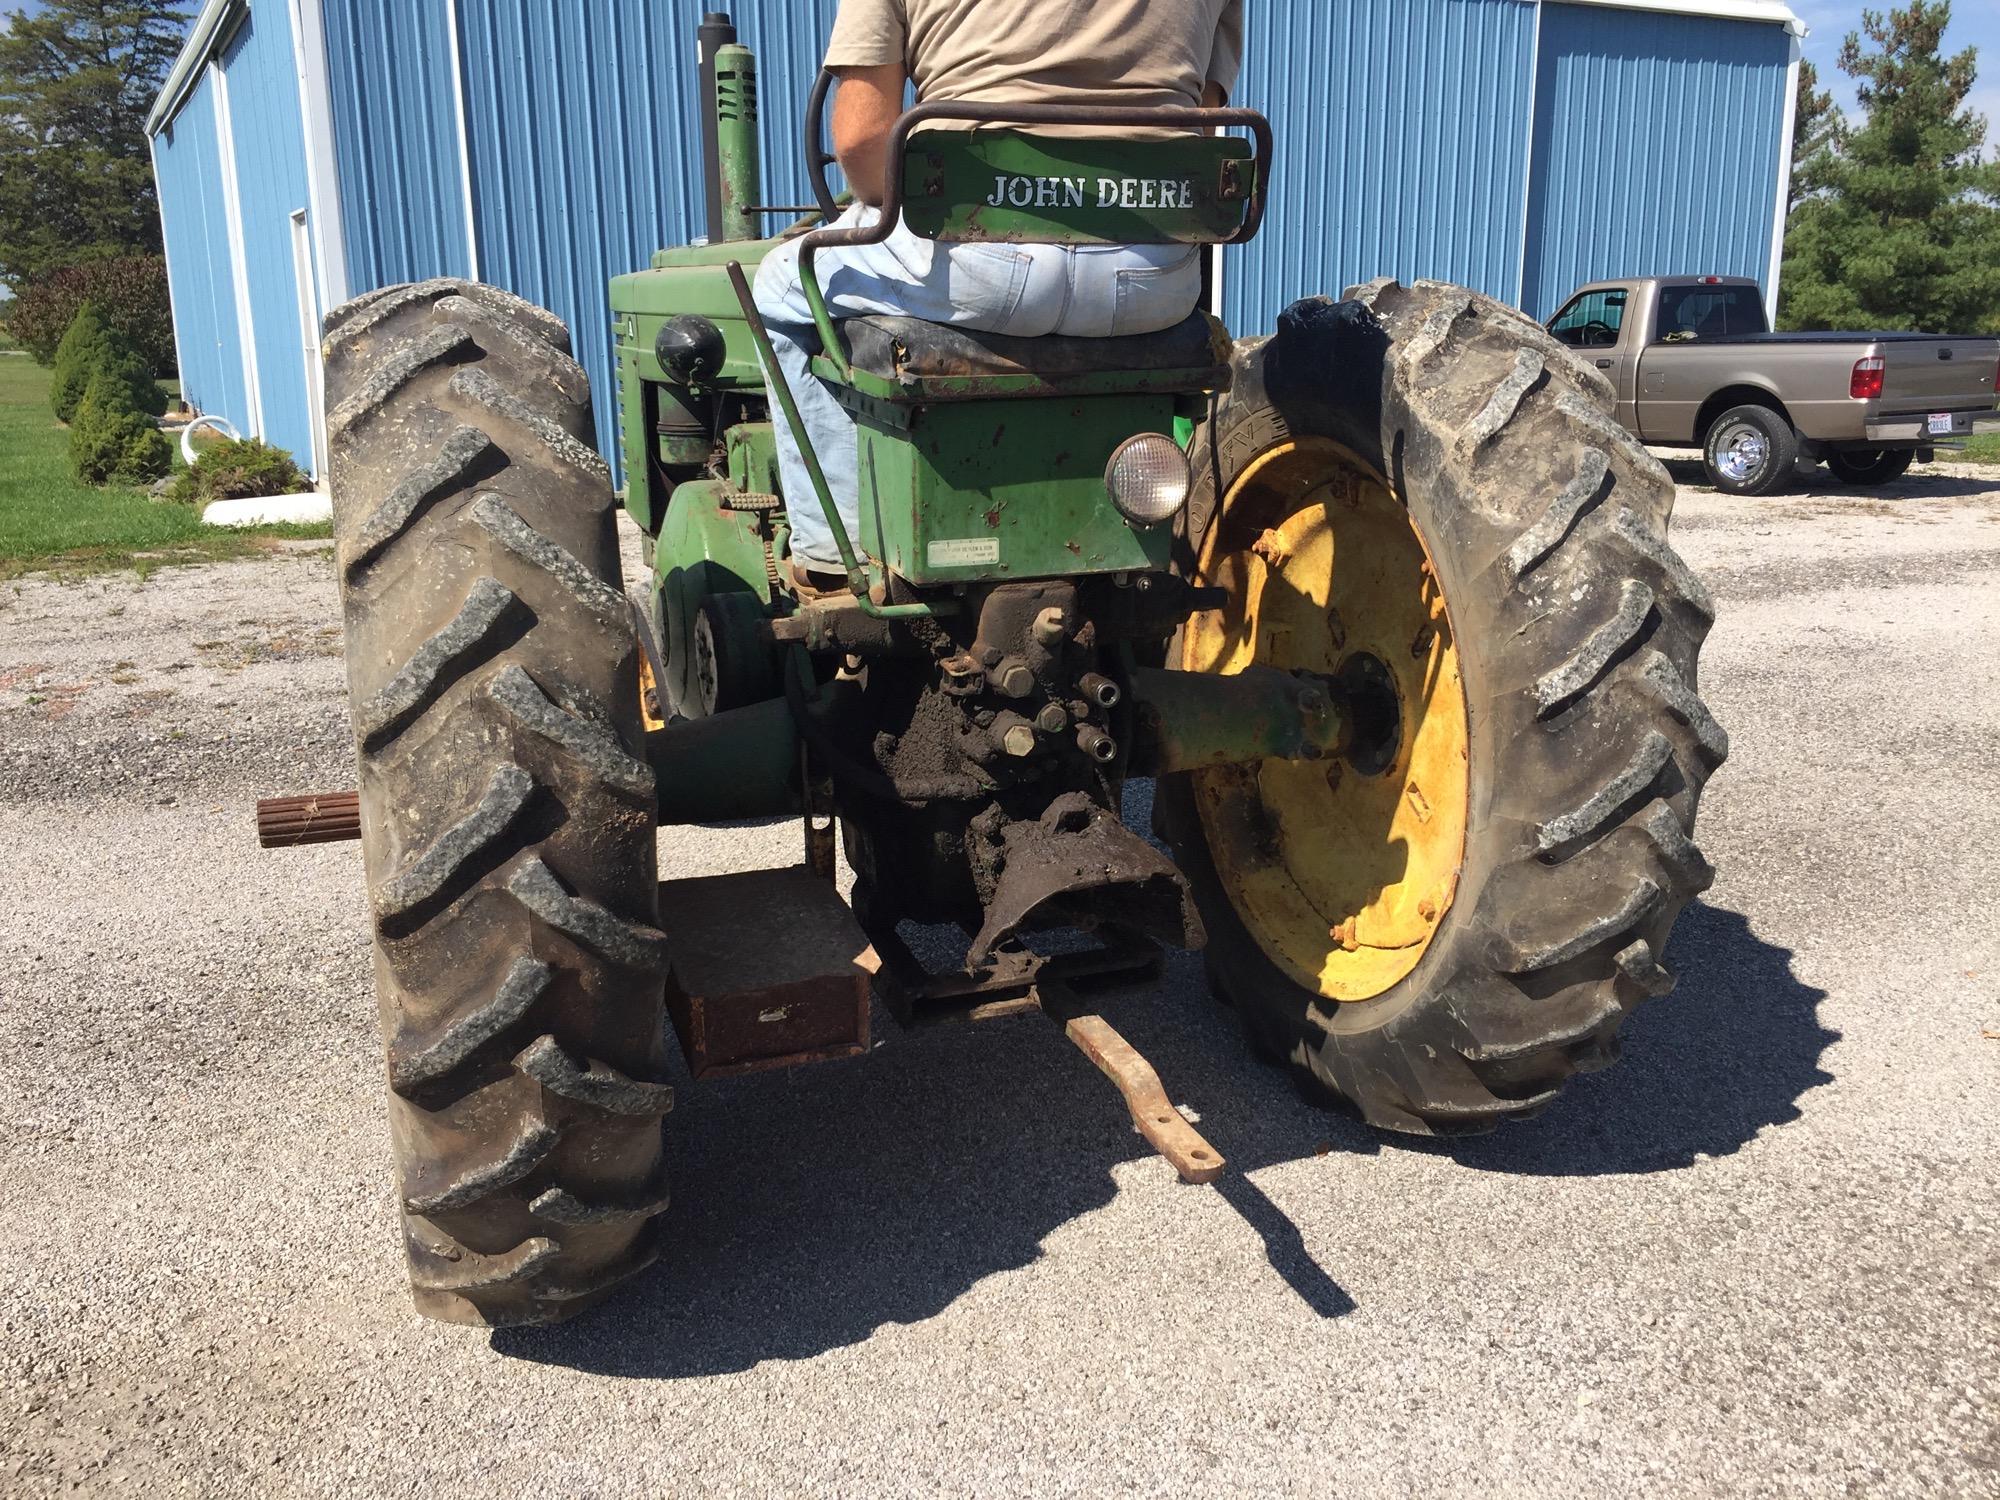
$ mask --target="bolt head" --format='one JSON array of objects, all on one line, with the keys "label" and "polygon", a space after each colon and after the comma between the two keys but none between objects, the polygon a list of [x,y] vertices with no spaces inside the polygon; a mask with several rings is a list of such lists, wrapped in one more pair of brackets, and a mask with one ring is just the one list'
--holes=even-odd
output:
[{"label": "bolt head", "polygon": [[1002,746],[1007,755],[1019,758],[1024,758],[1032,755],[1036,747],[1036,736],[1032,727],[1024,724],[1017,724],[1008,730],[1003,737]]},{"label": "bolt head", "polygon": [[1032,694],[1037,686],[1033,671],[1024,663],[1015,660],[1000,667],[995,674],[995,686],[1005,695],[1012,698],[1023,698]]},{"label": "bolt head", "polygon": [[1052,647],[1060,643],[1066,634],[1064,614],[1061,608],[1052,606],[1044,610],[1038,615],[1033,628],[1036,641],[1045,646]]},{"label": "bolt head", "polygon": [[1069,717],[1062,705],[1051,703],[1042,708],[1035,721],[1038,728],[1044,732],[1054,734],[1066,728],[1069,722]]}]

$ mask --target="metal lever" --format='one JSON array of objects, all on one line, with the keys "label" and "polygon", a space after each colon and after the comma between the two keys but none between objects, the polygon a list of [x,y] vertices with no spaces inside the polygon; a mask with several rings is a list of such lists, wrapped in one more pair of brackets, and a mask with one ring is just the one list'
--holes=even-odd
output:
[{"label": "metal lever", "polygon": [[1063,1023],[1066,1036],[1114,1083],[1127,1103],[1137,1130],[1176,1170],[1184,1183],[1207,1184],[1221,1175],[1226,1165],[1224,1158],[1173,1106],[1154,1067],[1100,1015],[1079,1013],[1082,1005],[1072,990],[1056,981],[1041,979],[1036,986],[1043,1011]]}]

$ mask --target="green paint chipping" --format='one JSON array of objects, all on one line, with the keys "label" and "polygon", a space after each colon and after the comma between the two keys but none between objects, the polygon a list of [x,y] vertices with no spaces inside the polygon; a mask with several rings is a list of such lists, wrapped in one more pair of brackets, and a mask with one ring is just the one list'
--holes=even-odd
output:
[{"label": "green paint chipping", "polygon": [[758,215],[749,211],[761,200],[761,162],[758,129],[757,75],[755,59],[750,50],[737,44],[721,47],[715,55],[717,131],[720,156],[724,239],[733,242],[755,241],[761,233]]},{"label": "green paint chipping", "polygon": [[863,418],[860,449],[864,547],[902,578],[919,585],[1004,577],[1027,578],[1156,569],[1167,564],[1171,527],[1133,527],[1111,505],[1103,476],[1114,449],[1137,433],[1171,431],[1174,398],[1163,395],[1075,400],[1019,400],[930,406],[910,431]]}]

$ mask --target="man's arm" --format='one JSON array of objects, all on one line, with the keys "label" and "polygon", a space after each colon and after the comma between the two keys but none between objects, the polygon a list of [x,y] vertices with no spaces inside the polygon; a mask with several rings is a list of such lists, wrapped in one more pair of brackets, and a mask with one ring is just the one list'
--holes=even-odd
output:
[{"label": "man's arm", "polygon": [[879,207],[885,198],[888,171],[887,150],[890,133],[903,108],[906,74],[904,66],[899,63],[879,66],[835,68],[840,84],[835,97],[832,127],[833,147],[844,175],[861,203]]}]

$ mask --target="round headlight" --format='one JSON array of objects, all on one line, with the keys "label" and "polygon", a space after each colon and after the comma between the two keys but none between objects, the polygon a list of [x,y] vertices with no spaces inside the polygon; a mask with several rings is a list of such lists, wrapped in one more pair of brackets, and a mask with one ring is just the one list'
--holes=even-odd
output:
[{"label": "round headlight", "polygon": [[1128,520],[1139,526],[1153,526],[1172,519],[1187,502],[1192,484],[1190,467],[1184,452],[1169,438],[1160,434],[1141,434],[1126,441],[1114,452],[1107,468],[1105,481],[1114,505]]}]

